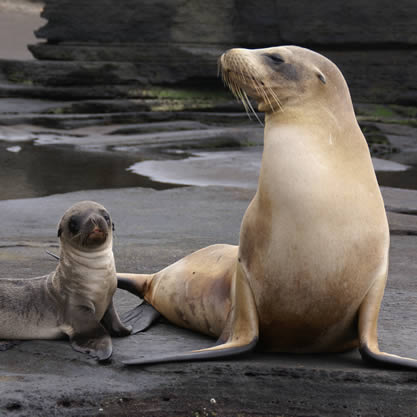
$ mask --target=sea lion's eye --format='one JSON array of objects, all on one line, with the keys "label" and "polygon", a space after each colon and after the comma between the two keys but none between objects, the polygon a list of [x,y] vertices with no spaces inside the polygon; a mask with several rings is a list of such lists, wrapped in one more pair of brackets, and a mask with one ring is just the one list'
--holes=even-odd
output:
[{"label": "sea lion's eye", "polygon": [[279,54],[264,54],[265,57],[271,62],[275,64],[281,64],[285,62],[281,55]]},{"label": "sea lion's eye", "polygon": [[68,224],[69,230],[72,234],[75,234],[79,232],[80,228],[80,224],[78,219],[74,216],[72,216],[69,221],[69,226]]},{"label": "sea lion's eye", "polygon": [[109,226],[111,225],[111,223],[109,215],[105,214],[104,213],[103,217],[106,221]]}]

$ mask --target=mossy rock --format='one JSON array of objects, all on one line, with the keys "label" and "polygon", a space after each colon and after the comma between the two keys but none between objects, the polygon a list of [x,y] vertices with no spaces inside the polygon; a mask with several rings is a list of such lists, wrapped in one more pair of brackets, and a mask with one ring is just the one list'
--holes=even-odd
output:
[{"label": "mossy rock", "polygon": [[195,100],[212,102],[216,103],[219,102],[230,101],[233,97],[226,89],[211,89],[203,88],[199,89],[195,88],[185,88],[163,87],[151,87],[144,90],[142,93],[150,98],[155,98],[173,100]]},{"label": "mossy rock", "polygon": [[361,124],[361,128],[364,135],[366,139],[372,156],[377,157],[381,157],[389,155],[398,152],[398,149],[391,145],[388,139],[381,131],[378,127],[372,124]]},{"label": "mossy rock", "polygon": [[416,120],[417,118],[417,107],[411,106],[406,106],[392,105],[391,108],[399,115],[408,119],[412,119]]},{"label": "mossy rock", "polygon": [[357,117],[360,122],[375,122],[391,124],[396,124],[408,126],[417,127],[417,107],[410,106],[371,104],[356,104],[355,109]]}]

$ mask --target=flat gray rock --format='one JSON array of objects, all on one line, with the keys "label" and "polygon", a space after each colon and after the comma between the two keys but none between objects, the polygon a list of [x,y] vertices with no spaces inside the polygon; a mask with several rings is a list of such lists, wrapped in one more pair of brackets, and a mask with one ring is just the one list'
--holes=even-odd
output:
[{"label": "flat gray rock", "polygon": [[[212,345],[211,339],[162,322],[143,334],[113,340],[114,353],[111,365],[103,366],[84,355],[74,352],[67,341],[28,341],[0,354],[0,380],[2,387],[0,414],[8,416],[87,416],[92,415],[120,416],[133,415],[176,416],[192,415],[225,416],[281,415],[298,416],[414,416],[417,392],[417,373],[390,371],[370,368],[363,364],[357,351],[341,355],[284,355],[255,353],[241,358],[198,363],[168,364],[150,367],[124,369],[120,363],[121,359],[135,356],[191,349]],[[64,210],[77,201],[92,198],[108,208],[115,222],[115,257],[118,270],[129,272],[150,272],[158,270],[191,252],[212,243],[237,243],[241,219],[253,194],[253,190],[219,187],[186,187],[162,191],[137,188],[69,193],[42,198],[0,201],[0,277],[24,277],[40,275],[51,271],[57,264],[44,250],[57,251],[56,225]],[[417,312],[415,308],[417,264],[415,259],[417,236],[392,236],[389,279],[380,317],[380,346],[391,352],[417,357]],[[121,313],[137,304],[137,298],[119,289],[116,295],[116,306]],[[386,202],[394,206],[409,207],[410,202],[400,203],[404,193],[384,190]]]},{"label": "flat gray rock", "polygon": [[387,210],[393,212],[416,215],[417,213],[417,190],[407,190],[395,188],[387,187],[381,187],[381,189],[385,204]]},{"label": "flat gray rock", "polygon": [[393,212],[387,212],[391,235],[417,235],[417,215],[412,215],[402,214]]}]

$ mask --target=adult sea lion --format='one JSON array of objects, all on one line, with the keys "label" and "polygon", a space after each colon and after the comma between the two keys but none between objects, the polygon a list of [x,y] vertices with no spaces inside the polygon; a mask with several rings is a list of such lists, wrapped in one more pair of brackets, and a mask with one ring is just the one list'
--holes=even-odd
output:
[{"label": "adult sea lion", "polygon": [[223,78],[234,94],[250,107],[249,96],[257,101],[259,110],[265,113],[264,148],[257,191],[245,214],[241,225],[239,246],[215,245],[199,250],[154,275],[118,274],[119,286],[140,295],[172,323],[220,338],[218,344],[213,347],[181,354],[129,360],[127,364],[133,365],[169,361],[204,359],[233,355],[253,349],[257,344],[267,351],[282,352],[339,352],[358,347],[364,360],[394,366],[417,368],[417,361],[380,352],[377,339],[377,320],[387,278],[389,242],[389,230],[384,206],[365,139],[357,123],[347,85],[341,73],[334,63],[313,51],[295,46],[283,46],[256,50],[232,49],[221,55],[220,65]]},{"label": "adult sea lion", "polygon": [[74,205],[66,211],[59,224],[58,233],[60,240],[60,259],[57,268],[49,275],[27,279],[0,279],[0,339],[56,339],[69,336],[72,347],[78,351],[90,354],[100,360],[107,360],[112,354],[111,336],[125,336],[131,333],[131,329],[122,324],[114,307],[112,298],[117,286],[116,274],[112,246],[112,233],[113,225],[109,214],[105,208],[99,204],[91,201],[83,201]]}]

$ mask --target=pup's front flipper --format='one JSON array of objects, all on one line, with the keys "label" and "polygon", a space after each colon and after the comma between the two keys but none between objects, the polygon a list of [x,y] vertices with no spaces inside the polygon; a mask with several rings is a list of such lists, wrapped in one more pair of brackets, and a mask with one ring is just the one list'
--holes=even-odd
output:
[{"label": "pup's front flipper", "polygon": [[88,354],[102,362],[109,359],[112,354],[112,346],[111,337],[103,326],[95,317],[93,308],[85,306],[72,306],[67,313],[68,320],[72,329],[69,333],[71,344],[74,350]]},{"label": "pup's front flipper", "polygon": [[104,316],[101,322],[105,328],[109,331],[110,335],[116,337],[121,337],[130,335],[132,332],[132,326],[126,326],[122,323],[116,310],[114,307],[113,300],[112,300],[109,306],[106,311]]},{"label": "pup's front flipper", "polygon": [[122,319],[124,323],[129,324],[131,328],[133,326],[132,334],[136,334],[146,330],[155,322],[162,316],[156,309],[146,302],[142,301],[143,302],[133,309],[122,315]]}]

